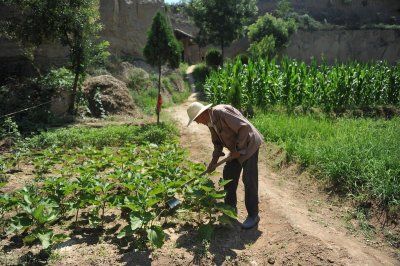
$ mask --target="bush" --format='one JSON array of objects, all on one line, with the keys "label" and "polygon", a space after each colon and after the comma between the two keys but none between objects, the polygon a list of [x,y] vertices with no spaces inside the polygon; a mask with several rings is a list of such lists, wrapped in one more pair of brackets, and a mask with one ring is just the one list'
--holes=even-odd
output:
[{"label": "bush", "polygon": [[38,85],[43,88],[41,89],[52,91],[66,90],[70,90],[72,88],[74,80],[74,74],[69,70],[63,67],[63,68],[56,69],[52,70],[45,76],[41,79],[38,79]]},{"label": "bush", "polygon": [[222,60],[222,55],[221,51],[217,49],[211,48],[206,53],[206,62],[207,66],[211,66],[214,67],[222,65],[223,59]]},{"label": "bush", "polygon": [[262,58],[274,56],[281,47],[286,47],[289,41],[290,36],[297,30],[297,26],[296,19],[291,17],[286,19],[276,17],[268,13],[263,16],[259,17],[255,23],[249,26],[248,37],[251,43],[248,51],[252,56],[253,58],[262,57]]},{"label": "bush", "polygon": [[203,84],[204,84],[206,79],[209,75],[210,73],[210,69],[206,64],[202,63],[197,65],[196,66],[192,73],[192,75],[194,79],[195,85],[197,90],[202,92],[203,90]]},{"label": "bush", "polygon": [[307,14],[300,15],[300,14],[294,12],[289,15],[290,19],[291,18],[296,22],[298,29],[307,30],[317,30],[325,28],[327,28],[331,25],[325,25],[320,22],[316,20],[312,17]]},{"label": "bush", "polygon": [[267,36],[266,36],[262,39],[260,41],[251,43],[250,48],[249,46],[248,51],[253,58],[269,58],[273,57],[276,52],[275,45],[275,39],[273,36],[269,35]]},{"label": "bush", "polygon": [[146,90],[154,86],[153,85],[153,84],[148,73],[144,70],[140,68],[133,68],[129,73],[129,77],[128,88],[135,91]]}]

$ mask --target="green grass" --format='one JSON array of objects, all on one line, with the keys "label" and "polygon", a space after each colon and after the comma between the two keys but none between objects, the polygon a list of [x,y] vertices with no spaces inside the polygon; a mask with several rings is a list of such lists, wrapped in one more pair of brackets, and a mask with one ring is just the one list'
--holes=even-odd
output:
[{"label": "green grass", "polygon": [[100,128],[89,128],[81,127],[57,129],[42,133],[26,141],[28,146],[32,149],[43,149],[49,147],[59,147],[68,148],[90,146],[102,147],[107,146],[117,146],[132,143],[140,144],[145,142],[149,142],[159,144],[166,140],[175,138],[177,135],[176,129],[170,124],[161,124],[158,126],[153,124],[142,126],[108,126]]},{"label": "green grass", "polygon": [[399,136],[400,128],[400,119],[386,120],[358,119],[346,119],[330,120],[322,118],[317,119],[309,116],[291,116],[284,114],[273,113],[260,115],[253,120],[254,124],[262,133],[268,141],[276,142],[285,148],[291,159],[301,162],[304,166],[311,166],[321,178],[327,178],[334,187],[359,199],[365,200],[375,199],[395,210],[400,207],[400,140]]},{"label": "green grass", "polygon": [[[155,111],[158,93],[158,76],[153,75],[150,81],[149,77],[146,82],[141,77],[133,76],[131,78],[130,88],[132,97],[135,103],[145,114],[150,115],[154,115]],[[166,108],[172,106],[173,104],[177,104],[181,103],[187,99],[190,95],[189,84],[185,81],[181,75],[182,74],[173,73],[167,76],[162,76],[162,87],[163,101],[162,108]],[[131,84],[148,84],[145,86],[138,87]],[[177,85],[177,84],[181,84],[183,90],[179,91]]]}]

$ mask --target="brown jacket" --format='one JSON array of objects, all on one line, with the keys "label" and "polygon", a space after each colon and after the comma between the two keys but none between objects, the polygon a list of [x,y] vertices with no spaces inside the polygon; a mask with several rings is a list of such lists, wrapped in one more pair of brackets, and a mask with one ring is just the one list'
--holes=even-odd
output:
[{"label": "brown jacket", "polygon": [[238,159],[241,164],[254,154],[260,146],[263,140],[262,136],[258,131],[238,110],[231,106],[222,104],[210,108],[210,118],[213,123],[208,125],[211,133],[212,141],[214,145],[213,157],[218,157],[223,155],[223,147],[226,147],[231,152],[238,151],[242,154]]}]

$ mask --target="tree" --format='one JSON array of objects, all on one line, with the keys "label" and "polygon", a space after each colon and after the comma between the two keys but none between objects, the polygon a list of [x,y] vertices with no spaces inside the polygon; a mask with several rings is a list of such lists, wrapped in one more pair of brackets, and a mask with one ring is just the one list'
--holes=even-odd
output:
[{"label": "tree", "polygon": [[173,34],[171,27],[167,23],[165,16],[159,12],[157,12],[153,19],[151,27],[148,33],[147,41],[143,51],[145,57],[148,63],[154,67],[157,67],[159,76],[158,81],[158,97],[156,109],[157,119],[157,123],[159,123],[159,117],[161,109],[161,67],[167,63],[168,63],[170,67],[174,68],[178,67],[181,59],[182,47],[180,43],[176,39]]},{"label": "tree", "polygon": [[256,15],[258,10],[256,5],[257,1],[253,0],[192,0],[188,5],[188,13],[193,19],[195,23],[202,35],[206,35],[211,44],[221,47],[222,57],[224,57],[224,48],[229,46],[232,42],[241,36],[245,25]]},{"label": "tree", "polygon": [[32,61],[35,49],[46,40],[55,41],[69,48],[69,52],[71,67],[74,74],[74,82],[71,91],[71,101],[69,104],[69,114],[75,113],[75,104],[77,92],[80,88],[79,84],[79,80],[84,76],[86,68],[91,64],[105,59],[109,54],[105,51],[108,46],[108,42],[98,42],[98,34],[101,29],[99,10],[99,0],[20,0],[16,1],[8,0],[0,0],[0,4],[4,5],[14,11],[13,16],[2,19],[2,32],[8,32],[8,37],[17,41],[28,51]]},{"label": "tree", "polygon": [[256,22],[248,27],[248,37],[251,43],[250,47],[248,51],[254,56],[270,56],[275,54],[281,48],[286,46],[289,41],[290,36],[296,31],[296,24],[294,19],[285,20],[281,18],[277,18],[267,12],[265,15],[258,18]]},{"label": "tree", "polygon": [[277,7],[275,11],[276,16],[282,18],[287,18],[289,14],[289,13],[293,11],[293,9],[289,0],[279,0],[277,4]]}]

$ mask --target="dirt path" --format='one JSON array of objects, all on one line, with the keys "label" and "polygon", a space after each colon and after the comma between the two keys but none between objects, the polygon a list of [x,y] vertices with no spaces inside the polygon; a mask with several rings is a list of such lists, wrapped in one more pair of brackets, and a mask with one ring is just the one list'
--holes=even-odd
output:
[{"label": "dirt path", "polygon": [[[283,178],[267,167],[267,152],[268,148],[265,143],[260,151],[259,176],[260,210],[261,222],[257,228],[246,231],[237,226],[229,229],[221,229],[209,249],[210,256],[193,264],[240,265],[358,265],[400,265],[400,261],[395,258],[395,254],[382,243],[375,241],[368,242],[352,235],[344,228],[343,210],[336,206],[327,202],[314,186],[305,184],[288,178]],[[194,93],[185,104],[166,110],[180,130],[182,146],[190,151],[190,159],[196,162],[209,162],[212,151],[212,147],[208,129],[204,126],[194,123],[190,127],[186,127],[188,120],[186,110],[189,104],[198,98]],[[243,221],[245,217],[244,196],[242,183],[238,189],[239,220]],[[196,262],[192,250],[186,250],[183,260],[175,260],[187,265],[184,261],[192,260]],[[217,170],[221,172],[222,166]],[[160,259],[160,263],[166,261]]]}]

